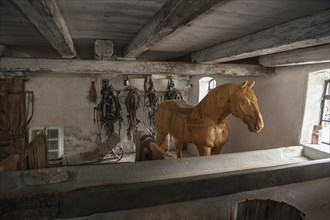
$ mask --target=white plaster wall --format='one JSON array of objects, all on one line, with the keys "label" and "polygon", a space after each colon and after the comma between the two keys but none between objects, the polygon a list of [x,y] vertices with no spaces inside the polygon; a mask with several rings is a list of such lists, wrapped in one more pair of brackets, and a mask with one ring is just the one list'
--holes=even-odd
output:
[{"label": "white plaster wall", "polygon": [[34,116],[29,126],[30,128],[37,127],[59,126],[64,128],[64,153],[70,153],[82,151],[87,151],[95,145],[96,139],[96,128],[93,121],[94,117],[93,111],[94,105],[89,102],[86,97],[87,97],[91,82],[97,80],[96,78],[84,77],[69,77],[37,76],[33,76],[26,84],[26,90],[34,91],[35,99],[35,109]]},{"label": "white plaster wall", "polygon": [[[223,77],[211,75],[216,79],[218,85],[231,82],[242,82],[246,80],[250,81],[255,80],[256,84],[254,88],[260,108],[263,114],[265,126],[261,133],[253,133],[249,132],[246,125],[237,118],[233,116],[229,116],[229,140],[223,149],[223,153],[228,153],[273,148],[283,146],[297,145],[300,141],[303,118],[305,107],[305,100],[307,85],[308,74],[314,72],[326,69],[329,69],[329,64],[321,64],[317,65],[311,65],[277,68],[276,73],[271,76],[265,77]],[[96,127],[94,124],[94,105],[88,102],[87,97],[91,81],[95,81],[100,82],[101,78],[92,77],[70,76],[61,74],[57,77],[45,74],[32,75],[32,77],[26,84],[26,89],[34,91],[35,95],[35,112],[34,117],[29,126],[30,127],[63,126],[65,138],[64,149],[65,153],[90,150],[96,144]],[[197,104],[199,95],[198,91],[199,83],[199,79],[205,76],[194,76],[191,80],[193,87],[188,90],[188,102],[193,105]],[[126,113],[122,99],[123,113],[124,123],[121,130],[122,143],[125,151],[129,150],[128,143],[126,137]],[[139,123],[139,129],[146,131],[148,124],[146,108],[141,108],[138,113],[138,117],[143,119],[146,125]],[[166,91],[167,79],[154,80],[156,90],[161,91]],[[122,77],[111,79],[110,83],[117,89],[124,89]],[[143,91],[143,79],[131,79],[130,84]],[[175,80],[175,86],[183,91],[187,81],[181,80]],[[196,149],[192,146],[193,153],[197,153]],[[304,121],[308,121],[307,117]]]},{"label": "white plaster wall", "polygon": [[[304,114],[308,74],[314,72],[330,68],[328,62],[327,64],[309,65],[276,68],[276,72],[273,75],[265,77],[229,77],[213,76],[216,80],[218,85],[233,82],[242,82],[246,80],[253,81],[257,81],[254,89],[264,120],[265,126],[260,133],[253,133],[249,132],[246,125],[239,119],[229,115],[229,140],[223,149],[223,153],[227,153],[265,149],[283,146],[298,145],[300,142],[301,130]],[[194,90],[191,90],[188,95],[190,104],[197,104],[198,100],[198,81],[202,76],[194,76],[192,80]],[[195,148],[189,147],[192,151],[196,153]]]},{"label": "white plaster wall", "polygon": [[[88,151],[95,147],[97,140],[97,128],[94,122],[94,110],[95,104],[91,104],[87,99],[88,92],[92,81],[95,81],[97,89],[99,91],[100,83],[103,78],[88,76],[84,77],[75,75],[60,74],[57,76],[42,73],[32,75],[30,80],[26,82],[26,90],[34,91],[35,97],[35,111],[34,116],[28,128],[38,127],[59,126],[64,128],[64,154]],[[124,101],[124,96],[120,98],[122,109],[122,116],[124,120],[121,130],[122,146],[127,153],[131,149],[127,140],[126,132],[127,126],[126,113]],[[139,130],[144,130],[146,134],[149,124],[147,116],[148,112],[146,108],[141,107],[138,113],[138,118],[145,123],[139,123]],[[167,79],[154,79],[154,86],[157,91],[165,91],[167,86]],[[123,77],[117,78],[108,78],[115,89],[119,90],[124,89]],[[130,85],[137,87],[142,92],[144,79],[130,79]],[[185,90],[186,80],[173,80],[177,89]],[[118,123],[115,127],[115,132],[118,132]]]}]

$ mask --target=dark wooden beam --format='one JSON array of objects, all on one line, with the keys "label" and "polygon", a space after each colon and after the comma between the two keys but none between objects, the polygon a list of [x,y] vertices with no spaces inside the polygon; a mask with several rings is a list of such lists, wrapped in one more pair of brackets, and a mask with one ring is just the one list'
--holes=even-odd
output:
[{"label": "dark wooden beam", "polygon": [[24,58],[32,58],[33,56],[29,54],[29,52],[21,50],[22,49],[16,49],[13,47],[6,46],[2,45],[0,45],[0,58],[1,56],[5,57],[9,57]]},{"label": "dark wooden beam", "polygon": [[263,56],[259,57],[259,63],[263,66],[268,67],[291,66],[296,65],[313,64],[330,62],[330,43],[325,45],[305,48],[289,51],[278,53]]},{"label": "dark wooden beam", "polygon": [[3,56],[4,52],[6,48],[6,46],[1,44],[0,45],[0,57]]},{"label": "dark wooden beam", "polygon": [[37,29],[49,42],[52,46],[59,54],[63,58],[73,58],[76,56],[76,52],[71,36],[64,20],[56,4],[55,0],[10,0],[22,13]]},{"label": "dark wooden beam", "polygon": [[225,62],[252,57],[264,55],[302,48],[330,43],[330,39],[329,35],[330,29],[330,10],[325,10],[323,12],[313,15],[297,19],[272,27],[268,29],[230,41],[196,52],[192,54],[192,61],[199,63],[218,63]]},{"label": "dark wooden beam", "polygon": [[30,73],[24,72],[25,73],[21,72],[0,72],[0,80],[10,80],[19,79],[26,80],[30,79]]},{"label": "dark wooden beam", "polygon": [[139,75],[144,74],[158,74],[181,75],[210,75],[239,76],[264,76],[273,72],[273,68],[266,68],[259,65],[241,64],[213,64],[215,65],[201,64],[182,63],[174,62],[161,62],[139,61],[107,61],[85,60],[35,59],[13,58],[8,58],[2,57],[0,60],[0,72],[17,72],[64,73],[72,73],[80,75],[92,74],[103,75],[111,74],[112,75],[135,74]]},{"label": "dark wooden beam", "polygon": [[185,25],[211,8],[216,5],[225,1],[223,0],[169,0],[153,18],[149,20],[132,41],[124,48],[123,53],[124,57],[136,58],[155,44],[173,32],[181,26]]}]

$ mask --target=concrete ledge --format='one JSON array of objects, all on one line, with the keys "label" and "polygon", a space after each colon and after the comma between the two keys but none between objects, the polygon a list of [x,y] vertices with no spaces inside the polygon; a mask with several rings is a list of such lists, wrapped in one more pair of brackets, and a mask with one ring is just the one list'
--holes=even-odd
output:
[{"label": "concrete ledge", "polygon": [[314,160],[328,158],[330,158],[330,147],[329,145],[321,144],[314,144],[305,143],[301,144],[304,146],[303,152],[304,156],[308,157]]},{"label": "concrete ledge", "polygon": [[[0,199],[0,204],[10,201],[11,204],[21,204],[26,201],[29,203],[42,199],[46,200],[51,193],[52,208],[56,214],[50,217],[63,218],[86,216],[96,213],[108,212],[154,206],[163,204],[207,198],[271,187],[284,185],[329,177],[330,159],[323,159],[270,167],[204,174],[205,175],[187,175],[179,169],[179,171],[173,170],[173,173],[177,175],[181,173],[183,177],[176,176],[171,178],[160,178],[147,181],[142,175],[140,179],[125,179],[109,181],[111,178],[116,179],[116,176],[109,176],[110,173],[105,172],[104,168],[113,169],[109,165],[88,167],[74,167],[76,171],[71,167],[66,170],[70,175],[70,179],[64,182],[58,183],[34,186],[25,185],[22,181],[22,172],[13,172],[1,176]],[[125,174],[135,177],[134,172],[141,174],[141,168],[145,169],[147,166],[159,168],[159,165],[165,166],[173,161],[153,161],[130,164],[131,173]],[[100,173],[89,174],[88,178],[81,182],[79,176],[83,176],[91,171],[91,167],[94,171],[101,170],[104,178],[100,178]],[[117,167],[117,175],[121,176],[120,169],[121,165]],[[16,208],[22,206],[13,206],[13,212],[20,212]],[[40,212],[43,208],[39,206],[34,208]],[[159,177],[162,173],[162,169],[158,169]],[[196,161],[203,160],[203,158],[197,158]],[[184,160],[175,160],[181,162],[187,162]],[[221,167],[221,162],[217,164]],[[7,185],[11,182],[12,185]]]},{"label": "concrete ledge", "polygon": [[[8,194],[12,195],[16,194],[35,193],[50,193],[65,192],[93,186],[122,184],[129,183],[137,183],[153,181],[162,181],[170,179],[180,178],[222,173],[236,171],[240,171],[264,167],[270,167],[287,164],[298,163],[310,160],[302,155],[303,147],[299,146],[285,147],[271,149],[219,155],[206,157],[202,157],[186,158],[174,160],[152,161],[139,162],[135,163],[117,164],[78,166],[74,166],[14,172],[4,174],[0,174],[1,181],[0,184],[0,194]],[[40,177],[43,183],[48,185],[40,186]],[[57,183],[55,184],[46,184],[48,183]],[[30,178],[26,179],[27,175]]]},{"label": "concrete ledge", "polygon": [[241,171],[236,171],[224,173],[172,179],[159,181],[146,182],[130,184],[131,183],[93,187],[77,190],[60,195],[59,204],[59,212],[56,218],[63,218],[85,216],[95,213],[109,212],[114,211],[153,206],[170,203],[193,200],[212,197],[265,188],[301,182],[329,177],[329,169],[330,159],[323,159],[325,160],[304,162],[300,164],[295,164]]}]

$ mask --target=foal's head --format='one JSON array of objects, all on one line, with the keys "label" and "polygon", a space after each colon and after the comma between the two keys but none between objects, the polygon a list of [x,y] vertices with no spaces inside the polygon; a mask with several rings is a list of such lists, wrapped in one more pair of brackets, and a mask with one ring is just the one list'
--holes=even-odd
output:
[{"label": "foal's head", "polygon": [[255,83],[255,82],[248,84],[248,81],[245,82],[239,85],[237,85],[237,87],[234,91],[231,96],[230,103],[230,107],[231,113],[237,117],[239,117],[244,123],[248,125],[248,129],[252,132],[259,132],[264,126],[264,124],[262,116],[258,106],[257,99],[252,89]]}]

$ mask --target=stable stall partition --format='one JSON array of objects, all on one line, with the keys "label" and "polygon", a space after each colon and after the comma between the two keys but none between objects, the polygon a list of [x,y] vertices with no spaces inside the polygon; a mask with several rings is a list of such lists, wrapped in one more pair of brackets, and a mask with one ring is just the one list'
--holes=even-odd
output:
[{"label": "stable stall partition", "polygon": [[[305,146],[292,146],[272,149],[212,156],[129,163],[82,166],[75,166],[4,173],[0,174],[1,181],[0,194],[0,203],[3,208],[2,214],[4,217],[32,215],[59,219],[66,218],[91,219],[103,216],[108,219],[119,218],[130,218],[138,213],[145,218],[156,217],[168,209],[162,219],[173,219],[179,215],[185,219],[192,217],[195,209],[202,210],[199,219],[228,219],[231,208],[236,203],[242,200],[253,197],[280,200],[297,207],[311,219],[315,219],[318,215],[325,216],[329,214],[329,198],[324,194],[329,195],[329,152]],[[218,209],[213,208],[208,212],[205,206],[211,202]],[[177,207],[171,212],[171,207]]]}]

